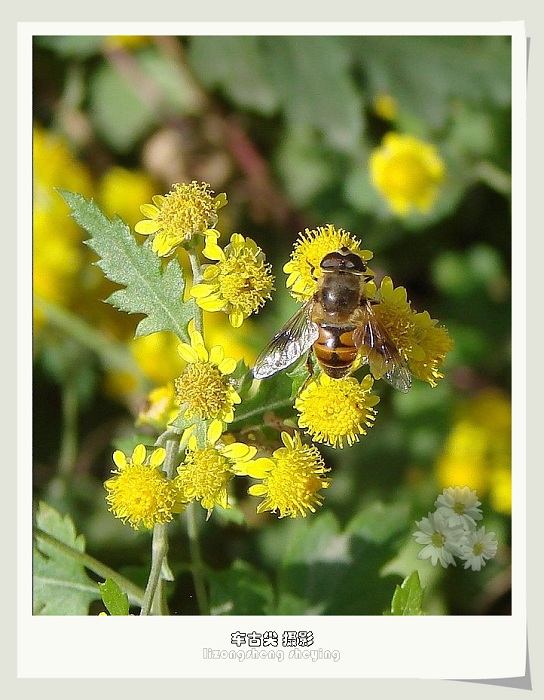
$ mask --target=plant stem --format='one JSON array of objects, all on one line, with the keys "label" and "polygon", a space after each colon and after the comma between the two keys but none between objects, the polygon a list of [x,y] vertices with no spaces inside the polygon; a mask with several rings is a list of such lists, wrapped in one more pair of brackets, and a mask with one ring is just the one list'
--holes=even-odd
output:
[{"label": "plant stem", "polygon": [[[154,525],[152,539],[152,556],[150,572],[141,608],[140,615],[162,614],[165,607],[164,592],[162,588],[163,572],[168,569],[167,563],[168,545],[168,532],[167,523]],[[164,469],[169,480],[173,478],[177,464],[180,434],[171,430],[165,443],[166,455],[164,463]]]},{"label": "plant stem", "polygon": [[189,544],[192,566],[192,571],[196,594],[199,610],[201,615],[210,615],[208,597],[205,584],[204,571],[203,563],[200,552],[200,546],[198,532],[197,511],[199,504],[195,501],[187,508],[187,517]]},{"label": "plant stem", "polygon": [[[199,259],[195,249],[190,247],[188,250],[188,255],[190,262],[193,278],[193,286],[202,282],[202,271]],[[195,303],[195,312],[194,314],[195,330],[203,335],[203,313],[201,308]]]}]

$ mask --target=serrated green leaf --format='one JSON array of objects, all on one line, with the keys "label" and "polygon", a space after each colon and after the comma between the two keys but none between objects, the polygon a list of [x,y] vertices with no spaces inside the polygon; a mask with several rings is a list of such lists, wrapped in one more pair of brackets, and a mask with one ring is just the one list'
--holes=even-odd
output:
[{"label": "serrated green leaf", "polygon": [[112,579],[107,579],[102,583],[98,583],[98,585],[103,602],[107,609],[110,615],[129,615],[129,604],[127,594],[123,592],[117,583]]},{"label": "serrated green leaf", "polygon": [[186,329],[188,322],[194,315],[194,300],[183,301],[185,281],[182,269],[176,259],[170,260],[163,269],[161,260],[147,244],[139,245],[131,232],[130,227],[117,216],[111,221],[92,200],[86,200],[81,194],[58,190],[72,210],[72,215],[76,222],[89,233],[90,238],[85,241],[99,256],[98,265],[108,279],[124,287],[110,295],[107,301],[119,310],[132,314],[142,314],[147,316],[139,322],[135,333],[136,337],[164,330],[172,330],[182,341],[189,341]]},{"label": "serrated green leaf", "polygon": [[423,591],[417,571],[414,571],[403,581],[401,585],[397,585],[391,603],[390,615],[414,615],[419,616],[425,614],[422,609]]},{"label": "serrated green leaf", "polygon": [[210,604],[211,614],[220,615],[263,615],[270,614],[270,608],[273,598],[273,592],[272,587],[266,575],[242,560],[236,560],[228,570],[219,572],[213,572],[209,575],[210,593]]},{"label": "serrated green leaf", "polygon": [[[90,602],[101,598],[97,584],[88,577],[83,566],[78,560],[43,539],[37,534],[33,554],[33,613],[39,615],[87,615]],[[62,517],[57,511],[46,503],[41,502],[36,513],[36,523],[39,528],[79,552],[85,552],[85,538],[77,534],[73,521],[69,516]]]}]

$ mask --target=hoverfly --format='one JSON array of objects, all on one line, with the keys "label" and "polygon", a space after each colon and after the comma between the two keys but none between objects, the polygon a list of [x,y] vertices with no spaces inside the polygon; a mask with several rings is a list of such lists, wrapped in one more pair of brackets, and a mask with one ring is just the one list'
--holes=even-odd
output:
[{"label": "hoverfly", "polygon": [[368,364],[375,363],[383,369],[383,378],[397,390],[407,393],[411,386],[411,374],[406,363],[386,330],[373,311],[372,303],[364,293],[365,283],[371,280],[373,275],[367,273],[367,264],[361,256],[345,247],[325,255],[320,264],[321,275],[318,279],[318,288],[314,296],[301,306],[274,337],[257,358],[252,372],[255,379],[264,379],[288,367],[308,351],[312,352],[323,371],[332,378],[341,378],[353,372],[356,360],[362,359]]}]

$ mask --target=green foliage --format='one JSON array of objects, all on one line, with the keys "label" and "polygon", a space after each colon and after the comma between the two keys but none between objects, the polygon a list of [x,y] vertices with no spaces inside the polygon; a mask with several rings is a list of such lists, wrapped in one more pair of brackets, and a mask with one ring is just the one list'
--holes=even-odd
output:
[{"label": "green foliage", "polygon": [[244,561],[236,559],[229,568],[223,571],[209,573],[208,577],[210,588],[210,611],[212,615],[266,615],[271,613],[273,597],[273,588],[265,575]]},{"label": "green foliage", "polygon": [[186,329],[188,323],[194,314],[193,302],[183,302],[185,282],[182,270],[176,259],[170,260],[163,269],[160,259],[147,244],[139,245],[127,225],[118,217],[111,221],[107,218],[95,203],[76,193],[60,191],[72,211],[72,215],[76,222],[91,235],[86,242],[99,256],[98,265],[108,279],[125,287],[110,294],[107,301],[116,308],[129,314],[146,314],[145,318],[138,323],[135,335],[141,336],[164,330],[173,331],[181,340],[188,340]]},{"label": "green foliage", "polygon": [[376,610],[385,609],[388,604],[387,582],[389,577],[384,578],[380,572],[395,551],[395,546],[400,532],[404,529],[406,520],[406,506],[399,504],[388,506],[382,503],[372,503],[365,508],[343,528],[331,512],[321,512],[291,524],[283,524],[279,533],[283,546],[279,555],[277,579],[278,595],[276,614],[306,615],[311,614],[342,615],[358,615],[375,614]]},{"label": "green foliage", "polygon": [[410,574],[401,584],[396,586],[391,605],[390,615],[424,615],[422,607],[423,595],[423,591],[417,571]]},{"label": "green foliage", "polygon": [[81,562],[65,548],[55,544],[54,539],[77,552],[85,552],[85,538],[77,533],[72,518],[68,515],[63,517],[54,509],[46,503],[40,501],[36,515],[36,526],[55,539],[45,538],[38,531],[35,535],[35,543],[33,553],[33,613],[39,615],[87,615],[90,602],[101,598],[97,584],[88,577]]},{"label": "green foliage", "polygon": [[98,583],[101,597],[104,604],[111,615],[129,615],[129,606],[127,594],[123,592],[118,584],[112,579],[107,579],[102,583]]}]

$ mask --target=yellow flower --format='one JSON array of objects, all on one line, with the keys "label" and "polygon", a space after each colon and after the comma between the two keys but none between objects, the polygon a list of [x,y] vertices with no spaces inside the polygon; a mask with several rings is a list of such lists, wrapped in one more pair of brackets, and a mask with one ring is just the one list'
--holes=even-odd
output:
[{"label": "yellow flower", "polygon": [[242,402],[228,377],[236,369],[236,361],[232,358],[227,358],[222,347],[218,345],[212,347],[210,351],[206,349],[202,335],[194,329],[194,320],[189,323],[190,344],[182,343],[178,346],[179,355],[188,363],[180,376],[174,380],[177,401],[185,419],[210,420],[221,433],[224,424],[234,421],[234,405]]},{"label": "yellow flower", "polygon": [[190,293],[202,309],[212,312],[221,311],[227,313],[232,327],[239,328],[245,319],[258,311],[271,296],[274,279],[271,273],[271,266],[265,262],[264,254],[254,241],[236,233],[230,237],[230,242],[223,251],[213,240],[212,236],[208,237],[203,253],[208,259],[219,261],[215,264],[207,265],[203,272],[203,282],[193,286]]},{"label": "yellow flower", "polygon": [[375,407],[379,401],[379,396],[372,395],[373,379],[369,374],[360,382],[353,376],[341,379],[333,379],[322,373],[317,380],[313,380],[304,388],[295,401],[294,407],[299,412],[298,425],[311,435],[312,440],[333,446],[343,448],[345,439],[350,446],[359,440],[359,435],[365,435],[368,428],[372,426],[376,413]]},{"label": "yellow flower", "polygon": [[107,480],[104,485],[108,493],[106,499],[113,514],[125,523],[129,523],[136,530],[141,523],[145,528],[152,529],[154,525],[169,522],[175,513],[182,512],[184,507],[181,502],[178,488],[174,481],[169,481],[160,469],[166,454],[164,448],[157,448],[146,459],[146,448],[142,444],[138,444],[129,458],[122,451],[116,450],[112,456],[117,469],[112,472],[116,475]]},{"label": "yellow flower", "polygon": [[435,147],[412,136],[390,132],[384,136],[382,143],[370,156],[369,164],[371,179],[375,187],[385,198],[394,212],[400,215],[407,215],[413,208],[425,213],[430,209],[436,198],[439,184],[443,181],[445,174],[445,166]]},{"label": "yellow flower", "polygon": [[[410,370],[414,376],[434,387],[444,375],[439,370],[453,344],[445,327],[437,325],[437,321],[431,318],[427,312],[416,313],[412,310],[404,287],[394,288],[391,277],[384,277],[380,286],[375,295],[375,300],[381,302],[373,306],[374,313],[384,326],[401,355],[407,362]],[[378,353],[371,353],[369,358],[372,373],[375,378],[381,378],[385,368]]]},{"label": "yellow flower", "polygon": [[219,442],[220,433],[211,426],[207,432],[207,444],[202,448],[198,448],[196,438],[193,434],[189,439],[184,462],[178,468],[178,475],[175,480],[184,502],[200,501],[203,508],[207,509],[210,514],[216,504],[225,509],[230,508],[228,497],[228,487],[229,483],[236,473],[249,465],[256,453],[256,448],[237,442],[226,444]]},{"label": "yellow flower", "polygon": [[452,428],[441,453],[436,462],[435,469],[439,486],[445,486],[452,483],[465,485],[475,490],[484,497],[489,495],[489,501],[497,512],[507,514],[511,512],[511,401],[501,390],[492,388],[483,390],[462,405],[459,410],[459,416]]},{"label": "yellow flower", "polygon": [[144,35],[143,36],[135,35],[137,36],[127,35],[112,35],[104,37],[104,43],[107,48],[114,49],[122,48],[128,50],[134,50],[147,45],[152,42],[152,37]]},{"label": "yellow flower", "polygon": [[149,425],[160,431],[165,430],[179,414],[179,406],[176,402],[176,396],[174,382],[169,382],[163,386],[158,387],[149,392],[147,399],[147,406],[139,414],[137,420],[136,425]]},{"label": "yellow flower", "polygon": [[256,479],[261,479],[262,483],[253,485],[248,490],[248,494],[265,499],[257,506],[257,514],[265,511],[278,512],[280,519],[287,516],[294,518],[299,516],[306,517],[307,511],[316,512],[315,506],[322,506],[323,498],[319,491],[330,486],[331,480],[324,475],[331,470],[325,466],[322,456],[314,445],[304,445],[298,432],[292,437],[284,431],[281,435],[284,446],[274,451],[271,459],[263,458],[255,460],[243,471],[239,470],[237,474],[246,474]]},{"label": "yellow flower", "polygon": [[[82,285],[79,277],[85,260],[85,248],[82,244],[83,237],[81,229],[67,213],[66,204],[55,188],[78,192],[87,196],[92,196],[92,181],[89,173],[71,152],[66,142],[55,134],[36,125],[33,130],[33,271],[33,291],[36,296],[61,306],[72,307],[81,295]],[[37,309],[34,313],[35,330],[41,330],[44,322],[42,314]]]},{"label": "yellow flower", "polygon": [[104,212],[110,217],[117,213],[128,225],[133,227],[140,217],[134,213],[139,211],[140,203],[152,198],[155,188],[155,181],[144,172],[130,170],[120,166],[112,166],[102,176],[98,184],[97,198]]},{"label": "yellow flower", "polygon": [[140,209],[146,218],[136,223],[135,231],[144,235],[154,235],[152,246],[152,250],[162,257],[170,254],[181,244],[188,243],[193,236],[200,234],[216,238],[220,234],[213,230],[218,220],[218,210],[227,204],[227,199],[224,193],[218,195],[214,197],[209,184],[193,181],[189,184],[174,184],[172,190],[165,195],[156,195],[152,197],[153,204],[142,205]]},{"label": "yellow flower", "polygon": [[396,100],[391,95],[384,93],[377,93],[374,98],[372,106],[375,114],[386,121],[390,121],[394,120],[397,114],[398,108]]},{"label": "yellow flower", "polygon": [[[324,227],[320,227],[312,230],[306,229],[304,233],[299,233],[299,237],[294,246],[290,261],[285,264],[283,270],[289,275],[285,285],[290,289],[291,296],[300,301],[305,301],[311,298],[317,290],[317,280],[321,273],[320,264],[323,258],[328,254],[345,246],[352,252],[356,252],[367,261],[371,259],[373,255],[371,251],[360,249],[360,243],[352,234],[341,229],[336,229],[334,225],[329,224]],[[369,274],[373,273],[369,269]]]}]

